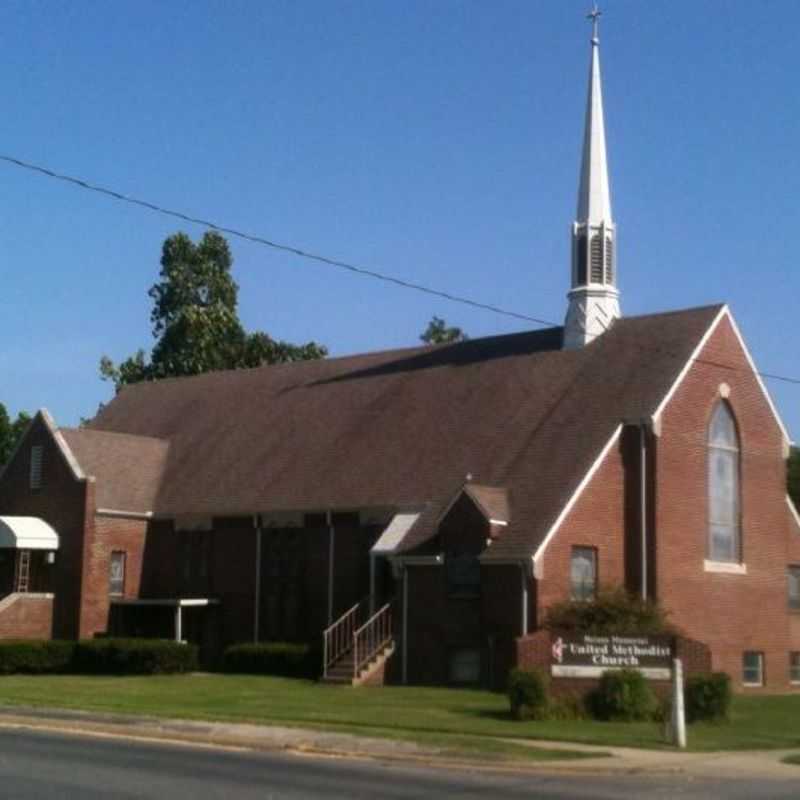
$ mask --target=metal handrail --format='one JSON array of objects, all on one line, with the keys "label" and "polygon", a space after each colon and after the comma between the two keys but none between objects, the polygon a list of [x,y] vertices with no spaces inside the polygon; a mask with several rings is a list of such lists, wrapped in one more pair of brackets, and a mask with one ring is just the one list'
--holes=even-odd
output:
[{"label": "metal handrail", "polygon": [[376,612],[361,626],[353,632],[353,679],[358,678],[361,670],[378,653],[388,645],[392,638],[392,617],[391,610],[392,602],[386,604]]},{"label": "metal handrail", "polygon": [[352,646],[352,637],[357,621],[357,615],[363,601],[357,603],[323,631],[323,675],[327,678],[328,668],[345,654],[349,652]]}]

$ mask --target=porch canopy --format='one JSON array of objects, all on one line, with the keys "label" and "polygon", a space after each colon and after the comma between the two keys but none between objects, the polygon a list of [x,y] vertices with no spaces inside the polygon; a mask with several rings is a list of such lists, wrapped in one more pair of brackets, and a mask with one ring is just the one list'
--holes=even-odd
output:
[{"label": "porch canopy", "polygon": [[23,550],[38,550],[53,551],[59,549],[59,536],[51,526],[42,519],[35,517],[13,516],[0,516],[0,548],[7,548]]}]

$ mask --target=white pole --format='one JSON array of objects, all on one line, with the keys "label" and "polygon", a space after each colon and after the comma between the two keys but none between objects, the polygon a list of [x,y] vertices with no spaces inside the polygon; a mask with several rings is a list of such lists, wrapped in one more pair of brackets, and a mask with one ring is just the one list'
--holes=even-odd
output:
[{"label": "white pole", "polygon": [[179,643],[182,642],[182,610],[179,600],[175,610],[175,641]]},{"label": "white pole", "polygon": [[682,664],[681,660],[677,658],[673,660],[673,686],[672,709],[672,742],[679,748],[684,749],[686,746],[686,730],[684,704],[683,685]]}]

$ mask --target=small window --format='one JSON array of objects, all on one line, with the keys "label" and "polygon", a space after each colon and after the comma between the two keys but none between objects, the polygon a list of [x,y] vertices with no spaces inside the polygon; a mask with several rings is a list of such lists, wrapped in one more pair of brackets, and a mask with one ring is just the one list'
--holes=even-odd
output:
[{"label": "small window", "polygon": [[571,557],[571,599],[578,601],[589,601],[595,599],[597,584],[597,553],[596,548],[586,547],[573,547]]},{"label": "small window", "polygon": [[449,660],[449,681],[452,684],[470,685],[479,684],[481,675],[481,654],[479,649],[467,649],[465,648],[456,650],[452,652]]},{"label": "small window", "polygon": [[42,486],[42,473],[43,449],[43,445],[36,445],[31,448],[30,455],[30,490],[39,490]]},{"label": "small window", "polygon": [[124,592],[125,578],[126,552],[116,551],[111,553],[109,581],[109,594],[113,596],[122,596]]},{"label": "small window", "polygon": [[788,568],[788,605],[790,610],[795,611],[800,611],[800,566],[793,565]]},{"label": "small window", "polygon": [[448,588],[448,594],[465,597],[480,595],[480,564],[477,556],[469,553],[449,553],[445,560]]},{"label": "small window", "polygon": [[793,684],[800,684],[800,651],[796,651],[789,654],[790,666],[790,682]]},{"label": "small window", "polygon": [[743,684],[746,686],[763,686],[764,680],[764,656],[762,652],[748,651],[743,654]]}]

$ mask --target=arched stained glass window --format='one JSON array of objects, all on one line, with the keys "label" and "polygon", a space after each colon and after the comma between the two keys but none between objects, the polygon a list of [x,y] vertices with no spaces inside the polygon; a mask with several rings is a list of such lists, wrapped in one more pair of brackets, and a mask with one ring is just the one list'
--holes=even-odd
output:
[{"label": "arched stained glass window", "polygon": [[713,561],[738,563],[741,558],[740,527],[740,494],[739,439],[734,418],[727,403],[721,401],[714,410],[708,431],[709,559]]}]

